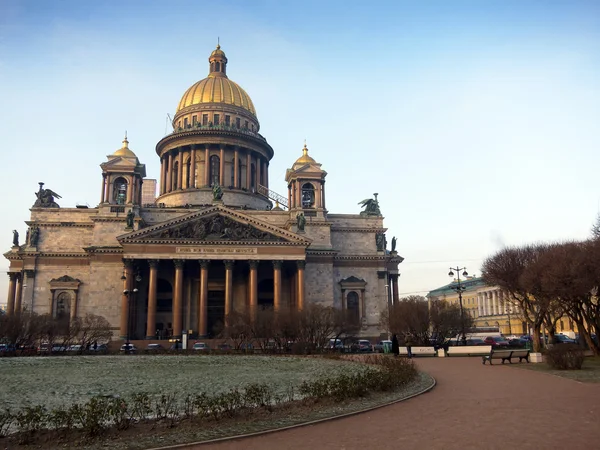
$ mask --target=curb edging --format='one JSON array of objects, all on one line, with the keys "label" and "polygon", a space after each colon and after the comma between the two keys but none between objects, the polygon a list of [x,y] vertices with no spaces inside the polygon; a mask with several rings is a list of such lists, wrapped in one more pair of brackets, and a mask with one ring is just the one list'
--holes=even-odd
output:
[{"label": "curb edging", "polygon": [[342,414],[295,424],[279,428],[270,429],[249,433],[207,440],[154,448],[146,450],[170,450],[185,449],[194,446],[198,446],[218,443],[227,441],[240,440],[247,438],[284,431],[288,430],[345,418],[371,411],[377,409],[385,407],[408,400],[431,391],[437,384],[436,380],[432,375],[427,374],[431,379],[431,384],[417,392],[405,397],[378,405]]}]

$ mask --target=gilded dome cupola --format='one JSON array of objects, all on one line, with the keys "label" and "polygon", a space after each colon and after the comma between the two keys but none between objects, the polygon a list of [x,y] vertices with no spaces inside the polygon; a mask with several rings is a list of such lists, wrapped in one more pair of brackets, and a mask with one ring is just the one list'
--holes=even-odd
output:
[{"label": "gilded dome cupola", "polygon": [[206,118],[209,122],[214,123],[214,113],[222,115],[221,111],[227,110],[230,114],[231,123],[239,122],[240,126],[258,131],[259,126],[254,105],[248,94],[239,85],[228,78],[227,73],[227,67],[228,59],[219,44],[208,58],[209,64],[209,72],[208,76],[192,85],[183,95],[178,105],[174,122],[174,129],[186,128],[184,121],[187,117],[187,125],[193,125],[195,112],[196,118],[196,123],[201,122]]}]

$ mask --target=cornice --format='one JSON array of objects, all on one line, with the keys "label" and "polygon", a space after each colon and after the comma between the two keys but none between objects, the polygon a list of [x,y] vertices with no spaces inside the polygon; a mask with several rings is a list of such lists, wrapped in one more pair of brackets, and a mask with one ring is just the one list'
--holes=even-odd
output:
[{"label": "cornice", "polygon": [[369,233],[384,233],[389,229],[385,228],[368,228],[346,227],[338,227],[332,226],[331,231],[334,232],[346,232]]},{"label": "cornice", "polygon": [[224,246],[298,246],[305,246],[309,243],[299,242],[265,241],[234,241],[224,240],[220,241],[214,240],[207,241],[203,240],[191,241],[193,240],[180,240],[174,239],[170,240],[160,239],[141,239],[134,241],[123,241],[123,245],[146,245],[150,244],[159,245],[180,245],[211,246],[215,245]]},{"label": "cornice", "polygon": [[[191,138],[207,136],[217,138],[230,138],[249,142],[266,151],[270,158],[268,159],[272,159],[274,155],[274,150],[268,143],[264,137],[255,136],[249,132],[220,129],[217,126],[212,129],[193,129],[176,132],[162,138],[156,145],[156,153],[160,156],[162,152],[162,148],[167,145],[183,138]],[[197,143],[202,145],[203,143]]]},{"label": "cornice", "polygon": [[90,246],[83,249],[89,254],[122,254],[123,252],[123,248],[121,247],[98,247]]},{"label": "cornice", "polygon": [[86,253],[69,253],[49,252],[40,252],[35,255],[39,258],[47,258],[60,257],[85,258],[87,259],[89,255]]},{"label": "cornice", "polygon": [[91,219],[95,222],[125,222],[126,220],[126,215],[124,215],[120,217],[95,217]]},{"label": "cornice", "polygon": [[[34,221],[26,221],[25,223],[29,226],[36,225],[34,226],[55,227],[66,227],[89,228],[93,228],[95,224],[91,223],[83,223],[63,221],[64,222],[56,222]],[[95,219],[90,219],[93,220]]]},{"label": "cornice", "polygon": [[343,261],[348,260],[379,261],[385,262],[389,261],[389,257],[378,255],[336,255],[334,260]]}]

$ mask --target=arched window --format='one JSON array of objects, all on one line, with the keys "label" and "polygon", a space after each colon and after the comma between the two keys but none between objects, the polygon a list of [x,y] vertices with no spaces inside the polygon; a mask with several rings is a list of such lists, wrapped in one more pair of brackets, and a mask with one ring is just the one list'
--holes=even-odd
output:
[{"label": "arched window", "polygon": [[210,157],[210,173],[209,178],[210,182],[210,186],[213,186],[219,184],[220,178],[219,180],[220,168],[220,160],[219,156],[215,155],[214,155]]},{"label": "arched window", "polygon": [[256,168],[254,163],[252,163],[251,166],[251,181],[250,186],[252,190],[256,189]]},{"label": "arched window", "polygon": [[128,184],[126,178],[120,177],[114,181],[113,186],[113,203],[120,204],[125,204],[127,197],[127,190]]},{"label": "arched window", "polygon": [[357,292],[352,291],[347,294],[346,300],[347,304],[348,317],[351,322],[358,324],[360,319],[359,302],[359,296]]},{"label": "arched window", "polygon": [[63,292],[58,295],[56,302],[56,309],[55,316],[57,319],[64,318],[68,318],[70,314],[70,303],[71,299],[70,294],[66,292]]},{"label": "arched window", "polygon": [[191,158],[189,158],[186,163],[185,169],[186,177],[186,182],[185,186],[189,188],[193,187],[195,187],[191,185]]},{"label": "arched window", "polygon": [[221,63],[217,62],[215,64],[215,71],[220,72],[220,64]]},{"label": "arched window", "polygon": [[178,180],[179,162],[177,161],[175,161],[173,165],[172,174],[172,182],[173,190],[177,189],[178,184]]},{"label": "arched window", "polygon": [[313,185],[309,183],[305,183],[302,187],[302,208],[310,208],[314,207],[315,199],[315,191]]}]

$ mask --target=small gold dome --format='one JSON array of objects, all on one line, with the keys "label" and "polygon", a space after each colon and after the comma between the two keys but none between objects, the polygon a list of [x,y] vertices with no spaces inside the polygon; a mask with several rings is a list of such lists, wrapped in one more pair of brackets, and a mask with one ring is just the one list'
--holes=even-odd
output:
[{"label": "small gold dome", "polygon": [[129,141],[127,139],[127,135],[125,135],[125,137],[123,141],[122,140],[123,145],[120,149],[116,150],[113,155],[116,156],[129,157],[133,158],[137,158],[137,157],[134,152],[128,148]]},{"label": "small gold dome", "polygon": [[302,166],[308,164],[313,164],[318,165],[318,163],[313,158],[308,155],[308,149],[305,142],[302,152],[303,152],[303,155],[299,158],[296,161],[293,166],[295,168],[298,166]]},{"label": "small gold dome", "polygon": [[176,113],[187,107],[200,104],[209,103],[224,103],[240,107],[248,111],[256,117],[256,111],[252,102],[248,94],[236,83],[228,79],[226,72],[227,59],[224,52],[218,46],[211,54],[209,58],[210,70],[208,77],[199,81],[193,85],[185,92],[180,101],[177,108]]}]

